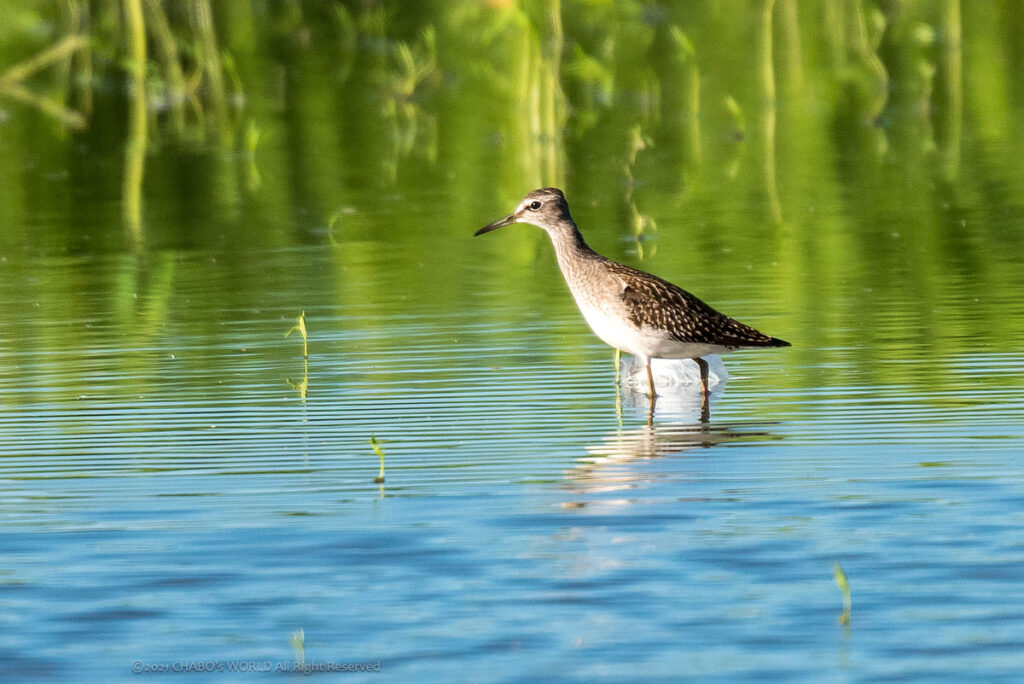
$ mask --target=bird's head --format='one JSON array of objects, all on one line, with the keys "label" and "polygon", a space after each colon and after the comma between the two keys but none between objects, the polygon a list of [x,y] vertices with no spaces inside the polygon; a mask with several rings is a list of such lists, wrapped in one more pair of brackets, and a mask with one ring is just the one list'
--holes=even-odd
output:
[{"label": "bird's head", "polygon": [[477,236],[511,224],[520,223],[528,223],[539,227],[549,232],[563,226],[574,226],[570,213],[568,205],[561,190],[556,188],[541,188],[530,192],[523,199],[513,213],[478,230],[473,236]]}]

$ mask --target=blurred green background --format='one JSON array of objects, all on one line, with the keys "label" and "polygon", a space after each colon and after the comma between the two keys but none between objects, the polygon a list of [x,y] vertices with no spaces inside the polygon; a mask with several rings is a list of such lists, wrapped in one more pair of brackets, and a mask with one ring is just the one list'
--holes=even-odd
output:
[{"label": "blurred green background", "polygon": [[[124,337],[174,321],[207,330],[226,311],[274,302],[287,310],[380,301],[383,312],[463,308],[467,291],[520,287],[526,275],[544,292],[561,288],[548,245],[538,230],[471,241],[472,230],[508,212],[525,192],[542,184],[564,187],[578,222],[597,250],[664,275],[741,318],[798,342],[812,367],[819,350],[851,347],[859,364],[923,355],[932,360],[1020,343],[1024,208],[1024,10],[1018,2],[798,0],[663,2],[584,0],[557,2],[342,2],[167,0],[9,1],[0,6],[0,305],[0,336],[7,347],[76,345],[65,324],[95,317]],[[305,301],[302,295],[329,281],[333,301]],[[313,249],[270,266],[253,255]],[[211,286],[184,309],[189,282]],[[567,296],[537,303],[561,313],[572,305]],[[763,317],[757,296],[771,294]]]}]

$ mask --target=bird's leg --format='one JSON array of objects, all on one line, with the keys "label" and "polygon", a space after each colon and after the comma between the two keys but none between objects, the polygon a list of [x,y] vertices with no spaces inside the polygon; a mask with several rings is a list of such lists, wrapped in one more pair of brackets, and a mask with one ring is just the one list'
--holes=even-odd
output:
[{"label": "bird's leg", "polygon": [[621,429],[622,421],[622,391],[620,375],[621,377],[621,350],[615,348],[615,381],[616,389],[615,393],[616,407],[616,416]]},{"label": "bird's leg", "polygon": [[702,397],[701,408],[701,422],[709,422],[709,398],[708,383],[709,365],[703,358],[697,357],[693,359],[698,365],[700,372]]},{"label": "bird's leg", "polygon": [[649,427],[653,425],[653,419],[657,397],[651,364],[653,362],[649,356],[645,360],[646,371],[649,384],[649,397],[650,401],[649,405],[648,422]]},{"label": "bird's leg", "polygon": [[647,423],[649,427],[653,425],[653,421],[657,396],[655,389],[655,385],[653,377],[651,365],[652,361],[650,357],[646,357],[644,360],[649,386],[649,407]]},{"label": "bird's leg", "polygon": [[655,389],[655,384],[652,372],[652,368],[651,365],[652,361],[650,357],[646,357],[645,362],[646,372],[649,383],[649,396],[653,403],[657,396]]}]

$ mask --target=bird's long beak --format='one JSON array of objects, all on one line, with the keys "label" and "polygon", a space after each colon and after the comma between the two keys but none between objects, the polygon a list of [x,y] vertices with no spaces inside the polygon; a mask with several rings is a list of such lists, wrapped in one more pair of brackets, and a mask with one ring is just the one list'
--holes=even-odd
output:
[{"label": "bird's long beak", "polygon": [[474,233],[474,236],[478,236],[505,226],[510,225],[516,222],[514,213],[507,216],[499,220],[485,226]]}]

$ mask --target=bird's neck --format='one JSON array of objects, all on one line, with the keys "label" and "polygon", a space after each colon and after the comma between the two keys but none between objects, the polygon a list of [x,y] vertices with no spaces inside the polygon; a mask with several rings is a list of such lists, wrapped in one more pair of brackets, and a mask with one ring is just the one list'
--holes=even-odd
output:
[{"label": "bird's neck", "polygon": [[586,242],[573,221],[564,221],[556,229],[547,231],[553,244],[560,269],[566,279],[570,284],[579,278],[594,262],[602,259]]},{"label": "bird's neck", "polygon": [[550,237],[560,264],[565,260],[574,260],[597,255],[585,241],[574,222],[570,221],[564,221],[556,229],[547,231]]}]

